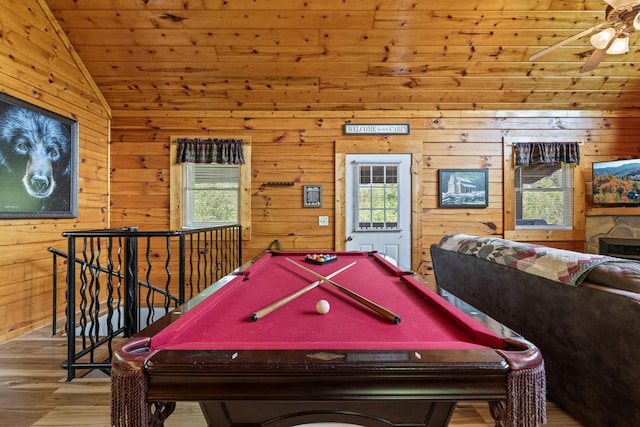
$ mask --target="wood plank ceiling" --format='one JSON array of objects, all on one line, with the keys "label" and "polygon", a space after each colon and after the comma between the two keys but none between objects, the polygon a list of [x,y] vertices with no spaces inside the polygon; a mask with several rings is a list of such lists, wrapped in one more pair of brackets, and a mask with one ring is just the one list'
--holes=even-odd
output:
[{"label": "wood plank ceiling", "polygon": [[586,36],[531,63],[529,55],[604,20],[606,4],[603,0],[172,0],[45,0],[113,109],[330,111],[335,110],[545,110],[554,109],[619,110],[635,108],[639,104],[640,78],[634,56],[638,54],[637,35],[632,35],[629,54],[609,56],[596,71],[580,75],[579,68],[593,50]]}]

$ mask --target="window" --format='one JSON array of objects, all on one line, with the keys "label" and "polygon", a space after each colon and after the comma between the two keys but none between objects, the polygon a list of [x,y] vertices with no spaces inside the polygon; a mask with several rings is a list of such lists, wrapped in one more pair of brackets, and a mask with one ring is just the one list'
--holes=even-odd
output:
[{"label": "window", "polygon": [[573,164],[558,163],[551,165],[538,165],[516,166],[514,179],[515,195],[515,229],[550,229],[554,228],[561,229],[571,229],[573,225]]},{"label": "window", "polygon": [[[251,175],[251,142],[249,138],[242,138],[245,164],[241,165],[190,163],[177,163],[178,154],[177,139],[190,136],[171,136],[170,157],[170,230],[177,230],[189,228],[207,227],[211,225],[238,224],[242,225],[242,236],[243,240],[251,239],[251,202],[250,197]],[[217,193],[215,204],[209,201],[213,192]]]},{"label": "window", "polygon": [[355,165],[358,169],[359,183],[356,189],[358,203],[356,209],[357,227],[358,231],[399,230],[398,220],[399,216],[398,211],[399,207],[398,202],[399,195],[398,174],[398,166],[391,164],[360,164]]},{"label": "window", "polygon": [[559,242],[563,245],[584,241],[586,219],[585,214],[585,184],[583,170],[580,164],[569,161],[560,161],[556,163],[537,162],[529,162],[529,165],[516,165],[516,144],[529,143],[539,140],[547,142],[573,143],[577,140],[566,140],[548,135],[538,135],[535,139],[528,137],[504,137],[503,164],[504,238],[510,240],[536,242]]},{"label": "window", "polygon": [[239,223],[240,213],[240,169],[239,165],[211,164],[183,163],[183,204],[182,227],[190,228],[206,227]]}]

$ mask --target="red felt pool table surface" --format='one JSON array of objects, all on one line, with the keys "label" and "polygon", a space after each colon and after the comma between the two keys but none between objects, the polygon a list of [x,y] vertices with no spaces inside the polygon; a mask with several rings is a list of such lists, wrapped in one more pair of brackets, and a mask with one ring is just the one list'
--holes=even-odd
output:
[{"label": "red felt pool table surface", "polygon": [[[317,421],[350,423],[368,426],[446,426],[458,400],[488,400],[498,421],[528,427],[537,425],[544,420],[544,364],[536,347],[522,339],[504,338],[458,309],[426,286],[418,276],[400,269],[375,252],[333,252],[338,260],[320,266],[305,261],[306,252],[267,252],[134,336],[116,349],[112,362],[112,424],[117,427],[161,426],[178,401],[199,401],[208,425],[281,427]],[[318,280],[309,270],[326,277],[338,272],[331,280],[400,317],[397,324],[324,282],[272,312],[252,321],[252,313]],[[326,299],[332,307],[327,314],[316,313],[316,301]]]},{"label": "red felt pool table surface", "polygon": [[[449,304],[413,276],[395,267],[378,254],[362,252],[338,253],[336,261],[321,266],[305,262],[305,254],[289,252],[273,252],[261,258],[217,292],[152,338],[151,349],[182,350],[264,349],[450,349],[503,348],[501,338]],[[251,321],[251,313],[316,281],[314,276],[297,266],[302,265],[325,277],[346,266],[352,265],[330,279],[397,314],[401,320],[399,324],[393,323],[329,285],[324,283],[257,321]],[[327,300],[331,307],[329,313],[321,315],[316,312],[316,302],[322,299]]]}]

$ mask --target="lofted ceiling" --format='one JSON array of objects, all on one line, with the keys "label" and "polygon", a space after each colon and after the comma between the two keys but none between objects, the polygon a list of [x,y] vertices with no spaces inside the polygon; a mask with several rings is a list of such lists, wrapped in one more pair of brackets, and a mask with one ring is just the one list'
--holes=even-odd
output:
[{"label": "lofted ceiling", "polygon": [[634,59],[640,47],[637,35],[632,35],[630,52],[623,55],[609,55],[597,70],[580,74],[581,66],[594,50],[586,36],[530,62],[531,54],[605,20],[606,3],[600,0],[169,0],[45,0],[113,110],[161,109],[166,110],[325,110],[499,110],[544,109],[623,110],[640,105],[640,75]]}]

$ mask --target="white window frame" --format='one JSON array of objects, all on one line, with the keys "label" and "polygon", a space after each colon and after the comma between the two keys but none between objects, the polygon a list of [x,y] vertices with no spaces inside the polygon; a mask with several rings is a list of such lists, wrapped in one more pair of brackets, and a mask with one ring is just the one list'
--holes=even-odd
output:
[{"label": "white window frame", "polygon": [[[385,169],[385,179],[386,177],[386,167],[395,167],[397,180],[395,184],[396,193],[399,195],[400,183],[399,169],[400,163],[396,162],[385,163],[371,162],[358,162],[354,164],[355,172],[354,177],[358,177],[354,181],[354,193],[356,202],[353,206],[355,211],[354,214],[356,232],[373,232],[390,231],[395,232],[402,231],[401,217],[401,207],[399,203],[396,207],[389,207],[386,203],[386,196],[384,199],[384,206],[380,208],[375,208],[371,207],[364,209],[360,209],[361,192],[363,185],[361,182],[360,172],[362,167],[381,167]],[[361,211],[368,211],[371,218],[375,217],[374,211],[383,210],[384,222],[382,227],[360,227],[360,215]],[[387,212],[395,212],[396,219],[395,223],[395,227],[387,227]],[[386,193],[387,189],[391,186],[386,181],[378,188]],[[368,185],[370,192],[372,198],[376,186],[373,182]]]},{"label": "white window frame", "polygon": [[[516,196],[514,199],[515,204],[514,207],[516,218],[515,229],[538,229],[542,230],[549,229],[563,229],[568,230],[573,229],[573,172],[574,164],[560,163],[560,170],[562,174],[562,186],[549,188],[526,188],[523,177],[525,176],[530,178],[533,173],[527,174],[535,166],[514,166],[514,191]],[[560,208],[563,210],[564,223],[560,224],[554,223],[543,224],[535,223],[533,224],[523,223],[527,220],[542,220],[545,218],[521,218],[522,212],[518,213],[518,200],[520,200],[520,210],[524,211],[525,197],[526,194],[532,194],[550,192],[562,192],[563,196]],[[520,180],[520,186],[516,185]],[[517,221],[521,221],[520,225]]]},{"label": "white window frame", "polygon": [[[201,228],[235,224],[240,223],[240,215],[241,207],[239,199],[240,197],[240,165],[218,164],[183,163],[182,167],[183,173],[182,204],[183,208],[182,215],[182,228]],[[235,218],[231,221],[217,221],[213,219],[208,221],[196,221],[195,214],[196,196],[198,192],[204,190],[196,188],[196,183],[203,184],[211,184],[212,188],[217,184],[229,184],[237,186],[224,191],[231,193],[235,193]]]}]

